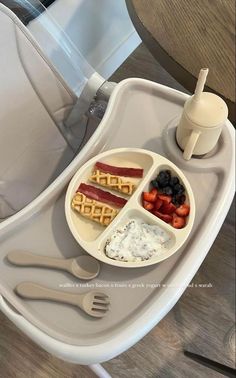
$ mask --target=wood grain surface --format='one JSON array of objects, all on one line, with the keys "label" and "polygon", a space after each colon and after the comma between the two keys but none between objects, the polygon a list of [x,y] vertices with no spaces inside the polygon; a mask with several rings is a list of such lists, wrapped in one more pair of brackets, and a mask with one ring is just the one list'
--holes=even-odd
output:
[{"label": "wood grain surface", "polygon": [[189,91],[193,92],[200,69],[207,66],[210,70],[207,80],[207,89],[222,96],[226,101],[229,107],[231,120],[235,121],[235,0],[138,0],[126,0],[128,10],[135,27],[143,41],[155,57],[170,74]]},{"label": "wood grain surface", "polygon": [[[234,204],[230,210],[217,238],[209,253],[192,282],[192,286],[187,289],[181,299],[162,321],[145,337],[131,349],[114,359],[103,364],[113,378],[222,378],[221,374],[215,372],[185,357],[183,353],[184,349],[200,354],[235,368],[235,240],[235,221]],[[0,313],[0,378],[95,378],[94,374],[86,367],[66,363],[50,355],[37,346],[17,329],[4,315]],[[173,80],[152,57],[142,44],[127,60],[113,76],[111,80],[119,80],[128,77],[142,77],[163,83],[181,90],[180,85]],[[200,287],[206,283],[210,283],[212,287]]]}]

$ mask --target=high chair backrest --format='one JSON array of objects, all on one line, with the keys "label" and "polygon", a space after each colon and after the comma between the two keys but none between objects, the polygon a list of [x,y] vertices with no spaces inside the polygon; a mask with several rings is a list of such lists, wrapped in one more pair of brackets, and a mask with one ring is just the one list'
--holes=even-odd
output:
[{"label": "high chair backrest", "polygon": [[43,54],[39,47],[26,28],[8,8],[0,4],[0,220],[13,214],[30,202],[60,173],[73,157],[73,152],[60,133],[57,125],[65,119],[75,103],[77,99]]}]

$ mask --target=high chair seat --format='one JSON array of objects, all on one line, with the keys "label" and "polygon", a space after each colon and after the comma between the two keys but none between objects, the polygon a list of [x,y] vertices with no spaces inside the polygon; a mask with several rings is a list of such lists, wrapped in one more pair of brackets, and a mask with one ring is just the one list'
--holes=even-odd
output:
[{"label": "high chair seat", "polygon": [[65,119],[76,102],[77,98],[68,87],[43,54],[38,45],[29,32],[14,14],[7,8],[0,4],[0,129],[0,220],[13,214],[30,202],[61,172],[70,161],[74,154],[61,134],[58,127]]}]

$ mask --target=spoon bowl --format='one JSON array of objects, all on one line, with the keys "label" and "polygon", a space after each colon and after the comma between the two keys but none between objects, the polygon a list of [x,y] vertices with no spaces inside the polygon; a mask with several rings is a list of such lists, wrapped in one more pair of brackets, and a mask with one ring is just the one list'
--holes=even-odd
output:
[{"label": "spoon bowl", "polygon": [[85,280],[89,280],[95,278],[99,273],[100,269],[100,265],[98,261],[90,256],[84,255],[71,259],[71,265],[70,270],[69,272],[73,274],[76,277]]}]

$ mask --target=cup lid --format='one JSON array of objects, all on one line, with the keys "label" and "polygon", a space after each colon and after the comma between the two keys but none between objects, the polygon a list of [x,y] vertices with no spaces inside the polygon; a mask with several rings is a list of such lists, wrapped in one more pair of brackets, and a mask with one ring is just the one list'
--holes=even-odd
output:
[{"label": "cup lid", "polygon": [[224,100],[218,96],[212,93],[206,92],[201,92],[200,99],[196,102],[194,98],[194,95],[190,97],[185,104],[184,111],[189,119],[194,123],[201,127],[207,127],[205,128],[215,127],[225,122],[228,116],[228,108]]}]

